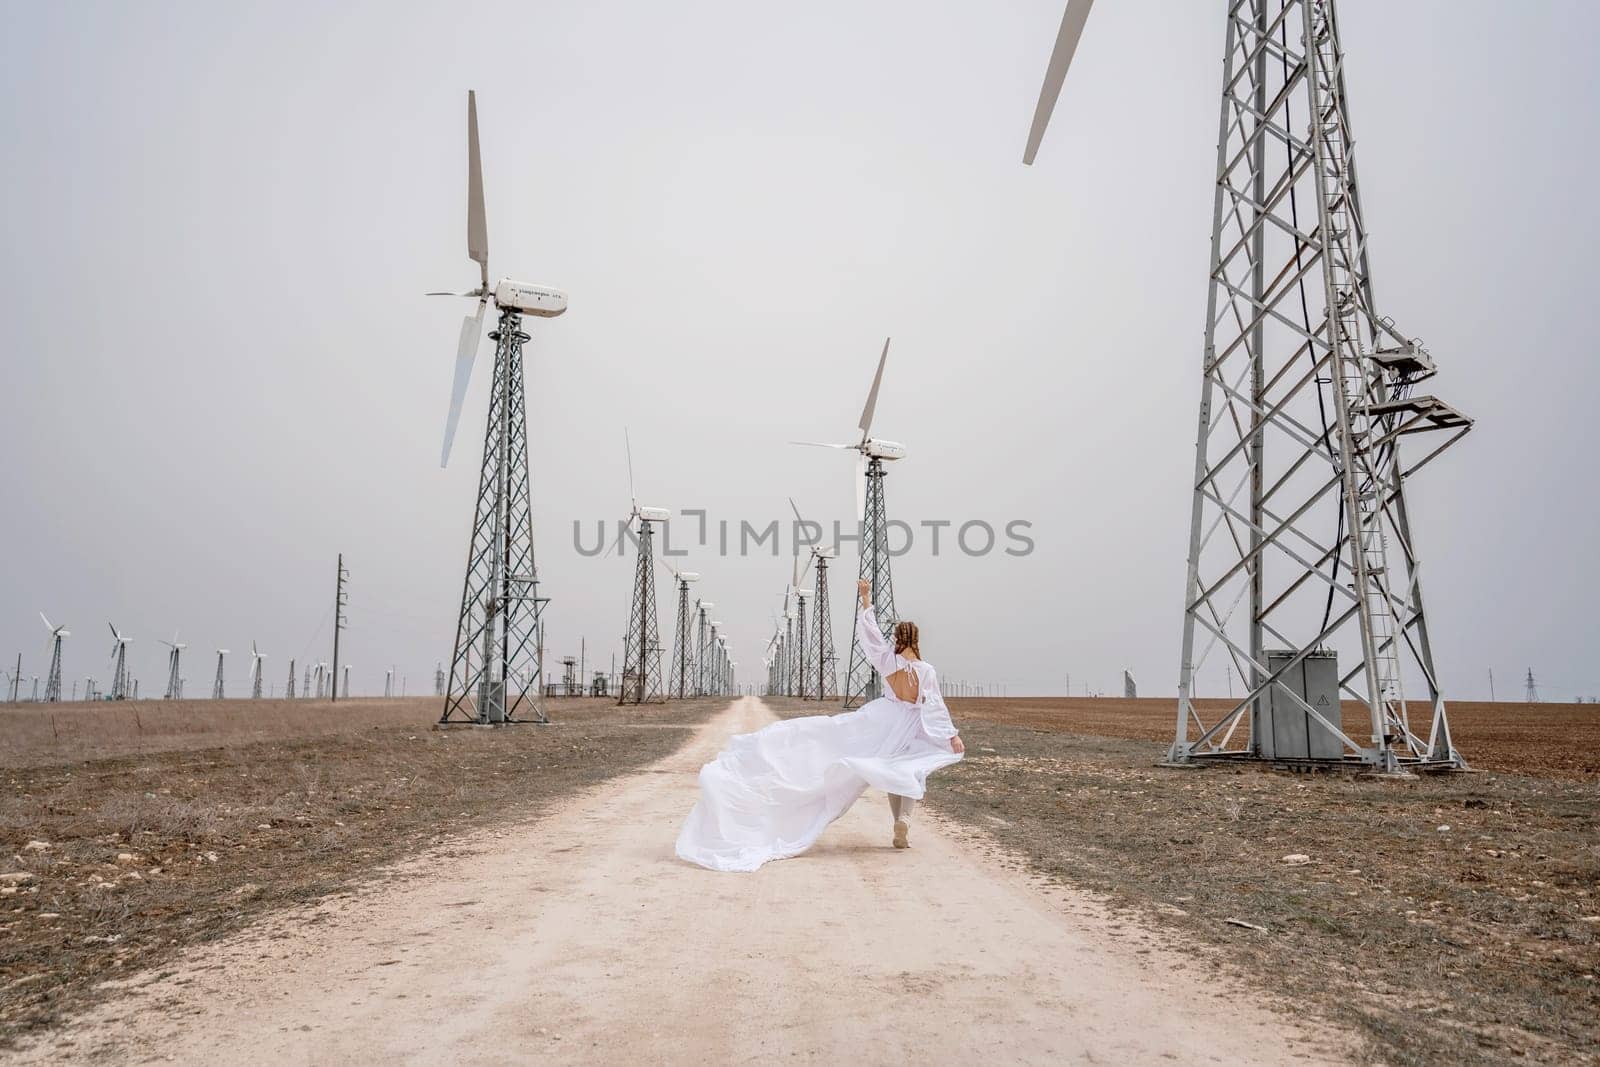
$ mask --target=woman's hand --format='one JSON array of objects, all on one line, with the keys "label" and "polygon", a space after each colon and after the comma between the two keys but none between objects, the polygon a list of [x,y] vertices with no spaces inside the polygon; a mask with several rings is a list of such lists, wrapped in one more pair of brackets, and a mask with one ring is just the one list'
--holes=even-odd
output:
[{"label": "woman's hand", "polygon": [[857,583],[858,593],[861,605],[864,608],[870,606],[870,581],[861,578]]},{"label": "woman's hand", "polygon": [[950,739],[950,745],[953,752],[957,754],[963,754],[965,750],[964,744],[958,734]]}]

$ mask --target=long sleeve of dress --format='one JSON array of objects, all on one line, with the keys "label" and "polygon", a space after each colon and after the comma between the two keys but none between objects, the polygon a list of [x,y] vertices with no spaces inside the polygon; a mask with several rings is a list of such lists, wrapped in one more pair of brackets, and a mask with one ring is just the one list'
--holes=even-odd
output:
[{"label": "long sleeve of dress", "polygon": [[886,677],[901,669],[892,647],[879,628],[874,609],[869,606],[859,611],[857,619],[857,637],[868,660],[880,676]]}]

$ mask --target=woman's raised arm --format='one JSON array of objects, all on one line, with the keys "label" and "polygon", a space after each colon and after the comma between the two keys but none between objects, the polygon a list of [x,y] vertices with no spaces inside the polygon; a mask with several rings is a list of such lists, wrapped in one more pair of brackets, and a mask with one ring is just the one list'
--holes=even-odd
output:
[{"label": "woman's raised arm", "polygon": [[879,627],[875,613],[870,602],[870,583],[864,580],[858,580],[859,607],[856,626],[857,637],[868,660],[881,676],[886,676],[900,670],[893,649]]}]

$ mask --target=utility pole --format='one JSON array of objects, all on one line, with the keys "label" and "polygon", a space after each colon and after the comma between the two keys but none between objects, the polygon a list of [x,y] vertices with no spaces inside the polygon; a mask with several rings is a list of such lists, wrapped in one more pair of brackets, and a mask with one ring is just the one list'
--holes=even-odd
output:
[{"label": "utility pole", "polygon": [[[338,697],[339,653],[339,642],[340,634],[346,623],[344,611],[347,601],[344,587],[348,574],[342,563],[342,552],[337,558],[335,617],[332,669],[331,700],[336,701]],[[346,695],[348,696],[348,684],[346,684]]]},{"label": "utility pole", "polygon": [[1494,679],[1492,667],[1488,669],[1488,678],[1491,697],[1491,702],[1496,702]]}]

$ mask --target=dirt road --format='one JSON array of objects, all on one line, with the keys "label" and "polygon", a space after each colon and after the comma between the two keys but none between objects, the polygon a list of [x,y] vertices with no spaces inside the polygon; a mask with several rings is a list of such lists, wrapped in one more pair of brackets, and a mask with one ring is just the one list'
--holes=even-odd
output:
[{"label": "dirt road", "polygon": [[696,772],[729,734],[757,728],[772,717],[760,701],[745,697],[709,722],[684,749],[646,771],[607,784],[544,820],[486,833],[410,864],[414,877],[280,916],[229,940],[195,950],[163,977],[131,980],[124,994],[12,1058],[16,1063],[78,1060],[97,1052],[121,1061],[266,1064],[610,1062],[735,1063],[775,1058],[856,1062],[1137,1063],[1259,1063],[1339,1058],[1344,1041],[1253,1006],[1201,959],[1105,915],[1088,897],[1033,885],[996,851],[919,814],[911,851],[892,851],[884,798],[870,793],[808,854],[749,875],[717,874],[682,864],[671,852],[678,827],[696,795]]}]

